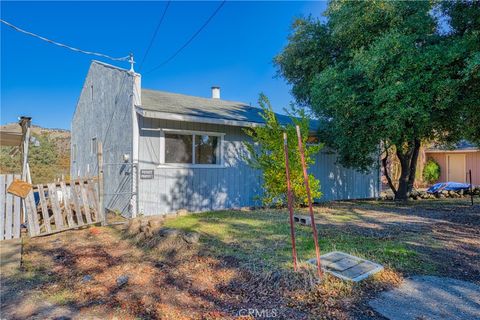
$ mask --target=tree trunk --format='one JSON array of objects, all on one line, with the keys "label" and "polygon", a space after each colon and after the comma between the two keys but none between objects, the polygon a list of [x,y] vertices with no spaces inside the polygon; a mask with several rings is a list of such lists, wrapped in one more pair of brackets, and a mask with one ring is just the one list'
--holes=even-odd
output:
[{"label": "tree trunk", "polygon": [[408,184],[407,189],[408,194],[410,194],[413,189],[416,176],[417,165],[420,148],[421,144],[420,140],[416,139],[414,141],[412,156],[410,162],[410,168]]},{"label": "tree trunk", "polygon": [[397,191],[395,195],[395,200],[406,201],[413,188],[414,180],[415,182],[416,168],[420,146],[420,141],[416,139],[408,144],[408,147],[406,151],[402,151],[401,148],[397,147],[397,157],[399,158],[401,169],[401,174],[399,179],[399,183]]},{"label": "tree trunk", "polygon": [[387,180],[389,186],[393,192],[395,197],[396,197],[397,191],[393,183],[388,170],[388,161],[389,155],[388,148],[385,148],[385,157],[380,161],[382,161],[382,165],[384,170],[384,174]]}]

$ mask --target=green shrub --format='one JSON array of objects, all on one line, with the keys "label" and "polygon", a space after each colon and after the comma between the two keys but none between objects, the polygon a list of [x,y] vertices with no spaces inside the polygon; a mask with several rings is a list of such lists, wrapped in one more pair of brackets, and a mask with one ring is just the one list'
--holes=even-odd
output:
[{"label": "green shrub", "polygon": [[[283,132],[287,132],[287,137],[289,149],[289,160],[290,174],[294,204],[297,206],[307,203],[307,196],[300,157],[298,150],[298,143],[295,125],[299,125],[301,131],[307,167],[314,163],[313,156],[320,151],[323,145],[315,144],[307,144],[309,129],[309,120],[303,111],[292,111],[297,116],[291,116],[291,124],[284,126],[279,123],[267,97],[262,94],[259,99],[259,104],[262,110],[261,115],[265,121],[265,126],[261,126],[252,128],[245,129],[246,134],[250,136],[254,143],[247,143],[250,158],[245,158],[252,167],[262,170],[263,180],[263,188],[262,201],[264,205],[271,206],[280,206],[286,203],[286,195],[287,189],[286,185],[285,158],[283,144]],[[309,174],[309,184],[311,191],[312,200],[320,198],[322,194],[320,191],[320,182],[311,174]]]},{"label": "green shrub", "polygon": [[423,170],[423,179],[430,184],[431,184],[437,181],[440,177],[441,171],[440,167],[437,162],[434,162],[436,161],[429,159],[431,160],[428,160]]}]

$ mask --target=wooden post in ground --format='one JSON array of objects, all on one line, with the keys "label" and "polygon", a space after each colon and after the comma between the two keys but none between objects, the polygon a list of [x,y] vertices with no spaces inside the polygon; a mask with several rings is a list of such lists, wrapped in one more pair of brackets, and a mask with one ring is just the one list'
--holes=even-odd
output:
[{"label": "wooden post in ground", "polygon": [[102,225],[104,226],[107,224],[107,220],[106,215],[104,208],[104,185],[103,162],[103,149],[102,142],[98,141],[97,153],[98,167],[98,190],[99,196],[98,194],[99,203],[98,208],[99,213],[99,217],[102,221]]},{"label": "wooden post in ground", "polygon": [[316,253],[317,265],[317,269],[319,277],[322,278],[323,272],[322,274],[320,255],[320,250],[318,242],[318,235],[314,218],[312,202],[311,198],[311,194],[309,186],[308,176],[305,159],[303,145],[301,135],[300,128],[297,124],[296,128],[298,140],[298,146],[300,154],[303,171],[304,178],[307,195],[308,202],[311,221],[313,232],[314,241]]},{"label": "wooden post in ground", "polygon": [[290,225],[291,236],[292,246],[292,254],[294,269],[294,271],[297,271],[297,257],[295,239],[294,225],[293,214],[293,202],[291,186],[290,177],[289,167],[288,146],[287,135],[284,131],[283,136],[284,141],[285,163],[286,170],[287,190],[287,200],[289,213]]},{"label": "wooden post in ground", "polygon": [[469,171],[469,176],[470,190],[471,204],[473,207],[474,203],[474,199],[473,190],[472,177],[472,173],[470,168]]}]

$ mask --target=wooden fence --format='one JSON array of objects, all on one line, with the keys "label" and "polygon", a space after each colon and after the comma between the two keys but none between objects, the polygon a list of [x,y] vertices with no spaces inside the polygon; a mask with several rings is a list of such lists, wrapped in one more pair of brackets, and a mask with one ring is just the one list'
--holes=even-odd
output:
[{"label": "wooden fence", "polygon": [[8,174],[1,174],[0,177],[0,240],[6,240],[20,237],[21,219],[22,210],[21,209],[22,199],[7,192],[8,188],[14,179],[20,179],[20,175]]},{"label": "wooden fence", "polygon": [[25,204],[27,211],[27,224],[30,236],[39,236],[58,232],[87,225],[98,223],[103,221],[103,212],[100,208],[98,196],[98,186],[97,179],[80,179],[69,183],[65,182],[51,183],[44,185],[36,185],[28,195],[25,200]]}]

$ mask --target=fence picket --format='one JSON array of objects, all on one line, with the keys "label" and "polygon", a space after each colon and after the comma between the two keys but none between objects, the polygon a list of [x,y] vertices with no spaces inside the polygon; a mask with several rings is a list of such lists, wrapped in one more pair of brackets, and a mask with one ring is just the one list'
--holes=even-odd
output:
[{"label": "fence picket", "polygon": [[[7,192],[6,195],[6,200],[5,221],[5,236],[4,236],[7,240],[12,238],[12,234],[13,218],[12,220],[13,212],[13,195]],[[13,181],[13,176],[12,174],[8,174],[6,180],[6,189],[9,189],[8,188]]]},{"label": "fence picket", "polygon": [[88,179],[87,182],[87,191],[94,214],[92,214],[93,220],[96,221],[100,221],[100,216],[98,206],[98,201],[96,196],[95,191],[93,187],[94,182],[90,179]]},{"label": "fence picket", "polygon": [[52,208],[55,224],[56,228],[55,231],[58,231],[64,228],[63,218],[61,212],[55,184],[51,183],[47,184],[49,197]]},{"label": "fence picket", "polygon": [[6,192],[6,186],[5,175],[0,175],[0,240],[4,240],[5,222],[5,212]]},{"label": "fence picket", "polygon": [[[19,238],[20,236],[20,232],[21,206],[21,198],[15,195],[14,200],[14,205],[13,226],[13,232],[12,234],[13,238]],[[16,180],[21,178],[21,176],[19,175],[15,175]]]},{"label": "fence picket", "polygon": [[44,191],[43,185],[37,185],[38,190],[41,209],[43,220],[43,224],[46,232],[49,233],[51,232],[51,223],[49,214],[48,209],[48,205],[47,201],[45,197],[45,189]]},{"label": "fence picket", "polygon": [[35,236],[40,234],[40,226],[39,228],[37,209],[35,203],[33,192],[33,189],[28,195],[25,201],[27,208],[27,220],[28,228],[30,236]]},{"label": "fence picket", "polygon": [[71,228],[76,226],[73,219],[72,212],[70,204],[68,197],[67,190],[65,183],[65,182],[62,181],[60,184],[63,195],[64,209],[66,211],[67,217],[68,226]]},{"label": "fence picket", "polygon": [[85,212],[86,219],[88,224],[91,224],[92,222],[90,210],[89,202],[86,190],[84,185],[84,181],[80,179],[79,181],[78,179],[80,186],[80,190],[83,202],[84,214]]},{"label": "fence picket", "polygon": [[81,207],[80,207],[78,194],[75,183],[73,180],[70,185],[71,196],[73,201],[75,210],[75,214],[77,218],[77,225],[79,226],[83,226],[84,224],[84,222],[82,216]]}]

